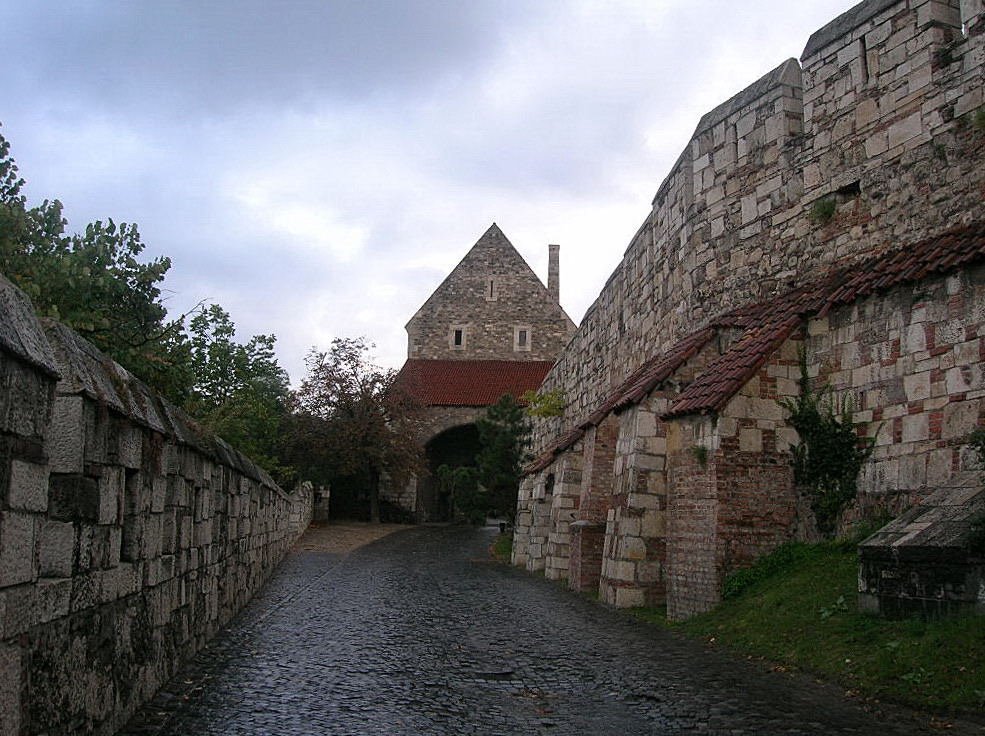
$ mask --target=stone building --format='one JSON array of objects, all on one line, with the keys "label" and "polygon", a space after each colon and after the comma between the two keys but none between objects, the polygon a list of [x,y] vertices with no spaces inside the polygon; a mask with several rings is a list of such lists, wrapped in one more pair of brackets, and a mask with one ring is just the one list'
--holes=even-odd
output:
[{"label": "stone building", "polygon": [[[442,465],[472,465],[479,444],[474,421],[505,393],[516,397],[538,387],[576,328],[559,304],[559,245],[549,245],[549,280],[546,288],[494,222],[407,323],[408,356],[396,382],[422,406],[417,424],[418,440],[426,450],[431,471]],[[420,521],[447,519],[451,510],[430,475],[414,480],[408,487],[384,491],[384,498],[410,512]]]},{"label": "stone building", "polygon": [[[859,480],[859,495],[841,522],[876,511],[905,514],[893,527],[863,545],[862,601],[871,609],[937,611],[985,605],[977,596],[983,567],[960,549],[961,535],[985,501],[967,434],[985,423],[985,16],[981,0],[866,0],[812,34],[803,51],[705,115],[653,199],[653,207],[543,385],[565,395],[565,416],[537,424],[537,457],[521,486],[513,561],[620,606],[666,603],[670,617],[683,618],[708,609],[719,600],[725,575],[790,539],[810,537],[814,519],[794,487],[789,449],[797,438],[778,399],[797,396],[802,359],[816,387],[825,385],[856,406],[856,430],[875,444]],[[918,565],[883,575],[885,561],[928,558],[925,547],[933,540],[947,540],[948,580],[935,580]],[[946,534],[927,528],[945,520]]]}]

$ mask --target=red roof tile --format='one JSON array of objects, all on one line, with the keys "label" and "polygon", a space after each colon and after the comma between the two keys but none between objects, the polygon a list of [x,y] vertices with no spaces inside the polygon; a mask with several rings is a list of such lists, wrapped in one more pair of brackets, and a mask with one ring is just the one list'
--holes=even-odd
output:
[{"label": "red roof tile", "polygon": [[882,291],[938,273],[945,273],[985,257],[985,221],[952,229],[932,238],[847,266],[836,266],[823,278],[790,291],[771,302],[737,310],[741,315],[758,317],[759,325],[748,330],[738,342],[717,361],[708,367],[675,401],[665,417],[719,410],[759,369],[806,315],[815,314],[822,316],[834,307],[848,304],[877,292]]},{"label": "red roof tile", "polygon": [[408,359],[396,377],[396,385],[423,406],[462,406],[479,407],[493,405],[506,393],[518,398],[527,390],[537,390],[553,364],[548,361],[462,360],[438,360]]},{"label": "red roof tile", "polygon": [[954,228],[921,242],[881,254],[856,264],[834,267],[822,278],[800,286],[770,301],[745,306],[718,316],[706,327],[684,338],[665,353],[654,356],[635,371],[614,391],[607,396],[590,416],[577,427],[564,434],[532,463],[525,468],[527,475],[545,469],[560,454],[581,439],[586,429],[600,423],[611,411],[620,411],[638,402],[704,346],[720,327],[745,329],[741,338],[720,358],[709,366],[676,399],[666,417],[720,410],[762,366],[809,314],[822,316],[834,307],[848,304],[877,292],[922,279],[934,274],[943,274],[985,258],[985,225],[984,221]]}]

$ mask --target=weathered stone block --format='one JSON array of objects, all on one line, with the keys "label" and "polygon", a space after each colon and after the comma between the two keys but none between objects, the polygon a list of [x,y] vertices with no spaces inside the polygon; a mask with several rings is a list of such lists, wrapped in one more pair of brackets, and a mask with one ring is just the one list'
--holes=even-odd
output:
[{"label": "weathered stone block", "polygon": [[83,469],[85,441],[85,423],[84,400],[82,396],[58,396],[53,405],[51,423],[47,443],[51,473],[64,473],[81,474]]},{"label": "weathered stone block", "polygon": [[964,401],[947,404],[943,410],[943,419],[941,429],[941,437],[945,440],[949,439],[964,438],[978,426],[978,417],[981,404],[977,401]]},{"label": "weathered stone block", "polygon": [[69,578],[72,574],[76,546],[74,524],[70,522],[63,522],[45,519],[41,522],[39,540],[39,574],[43,577]]},{"label": "weathered stone block", "polygon": [[0,588],[31,581],[37,576],[36,551],[36,516],[14,511],[0,512]]},{"label": "weathered stone block", "polygon": [[10,639],[26,632],[37,622],[37,588],[32,583],[0,589],[0,639]]},{"label": "weathered stone block", "polygon": [[98,504],[97,520],[98,524],[113,524],[119,522],[124,482],[124,469],[119,467],[105,468],[98,482],[99,506]]},{"label": "weathered stone block", "polygon": [[50,578],[40,580],[37,589],[37,599],[38,623],[46,623],[55,619],[68,615],[70,609],[72,586],[72,580],[68,578]]},{"label": "weathered stone block", "polygon": [[48,469],[45,465],[21,461],[14,459],[11,463],[11,467],[8,494],[8,505],[13,509],[27,511],[35,511],[42,512],[47,510],[48,500]]},{"label": "weathered stone block", "polygon": [[22,703],[21,699],[26,683],[23,678],[24,667],[22,649],[14,644],[0,643],[0,733],[12,735],[21,733]]}]

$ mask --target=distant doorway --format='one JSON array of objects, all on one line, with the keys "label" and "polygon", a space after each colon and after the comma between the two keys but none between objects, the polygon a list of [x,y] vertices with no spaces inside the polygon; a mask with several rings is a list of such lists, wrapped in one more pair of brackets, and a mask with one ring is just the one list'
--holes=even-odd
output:
[{"label": "distant doorway", "polygon": [[454,467],[468,466],[473,468],[476,464],[476,456],[479,450],[479,437],[475,424],[469,424],[448,429],[432,438],[425,446],[429,471],[429,476],[422,481],[420,488],[420,501],[425,521],[440,522],[450,521],[452,517],[451,499],[448,493],[440,488],[436,477],[438,468],[443,465]]}]

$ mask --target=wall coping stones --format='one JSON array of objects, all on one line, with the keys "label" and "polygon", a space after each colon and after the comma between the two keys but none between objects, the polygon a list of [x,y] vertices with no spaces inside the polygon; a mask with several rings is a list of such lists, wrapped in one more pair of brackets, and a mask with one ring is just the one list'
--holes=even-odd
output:
[{"label": "wall coping stones", "polygon": [[26,294],[0,273],[0,313],[5,317],[0,322],[0,347],[57,380],[60,376],[54,356],[35,313],[33,306]]},{"label": "wall coping stones", "polygon": [[734,113],[745,108],[777,87],[786,85],[798,88],[802,86],[801,68],[799,62],[793,58],[789,58],[771,71],[707,113],[700,119],[692,136],[692,140],[721,122]]},{"label": "wall coping stones", "polygon": [[59,380],[56,391],[59,396],[84,396],[146,428],[176,438],[179,443],[192,447],[287,497],[287,495],[264,470],[258,467],[247,457],[201,427],[181,409],[155,394],[150,388],[71,329],[53,320],[38,319],[28,296],[0,273],[0,348],[36,367],[48,375]]},{"label": "wall coping stones", "polygon": [[824,26],[813,33],[809,38],[800,59],[803,60],[817,52],[824,47],[834,42],[844,42],[845,38],[854,30],[881,12],[897,4],[899,0],[865,0],[837,17]]}]

